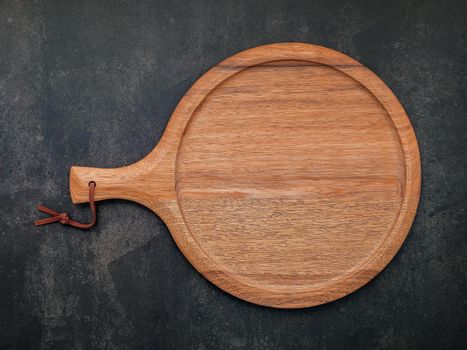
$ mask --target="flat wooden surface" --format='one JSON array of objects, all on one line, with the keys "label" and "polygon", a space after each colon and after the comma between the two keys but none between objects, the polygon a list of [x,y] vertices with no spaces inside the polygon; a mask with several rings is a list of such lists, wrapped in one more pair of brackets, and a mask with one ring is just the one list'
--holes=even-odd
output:
[{"label": "flat wooden surface", "polygon": [[136,201],[150,208],[164,220],[182,252],[198,271],[219,287],[240,298],[263,305],[285,308],[294,308],[318,305],[345,296],[365,284],[387,265],[404,241],[415,215],[420,189],[420,164],[418,147],[410,121],[397,99],[382,81],[358,62],[336,51],[309,44],[287,43],[257,47],[237,54],[220,63],[201,77],[186,94],[177,107],[160,142],[148,156],[133,165],[116,169],[72,167],[70,175],[70,191],[74,203],[86,202],[88,181],[97,182],[96,199],[121,198]]}]

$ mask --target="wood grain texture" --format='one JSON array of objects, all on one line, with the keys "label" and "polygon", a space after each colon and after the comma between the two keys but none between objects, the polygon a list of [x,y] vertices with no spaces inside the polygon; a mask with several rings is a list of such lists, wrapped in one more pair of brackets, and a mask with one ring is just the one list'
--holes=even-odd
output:
[{"label": "wood grain texture", "polygon": [[164,220],[181,251],[199,272],[223,290],[250,302],[279,308],[296,308],[317,305],[343,297],[365,284],[386,266],[403,243],[415,215],[420,189],[420,158],[414,131],[402,106],[384,83],[360,63],[336,51],[309,44],[285,43],[257,47],[232,56],[211,69],[196,82],[179,103],[160,142],[148,156],[133,165],[116,169],[72,167],[70,174],[70,192],[74,203],[86,202],[88,181],[96,181],[96,200],[120,198],[136,201],[150,208]]}]

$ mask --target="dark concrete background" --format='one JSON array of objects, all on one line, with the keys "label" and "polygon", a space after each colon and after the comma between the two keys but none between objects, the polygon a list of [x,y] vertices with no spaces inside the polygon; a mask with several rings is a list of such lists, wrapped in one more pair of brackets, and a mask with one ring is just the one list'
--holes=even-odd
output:
[{"label": "dark concrete background", "polygon": [[[0,348],[5,349],[293,349],[467,349],[466,252],[467,208],[467,1],[309,1],[153,1],[0,1],[0,172]],[[241,50],[261,44],[287,41],[299,41],[319,44],[342,51],[366,64],[392,88],[411,117],[420,145],[423,169],[422,195],[417,217],[405,244],[390,265],[363,289],[341,300],[318,307],[299,310],[277,310],[253,305],[229,296],[206,281],[183,258],[162,221],[142,206],[120,200],[100,203],[98,227],[86,233],[56,224],[35,229],[31,221],[40,216],[33,207],[42,201],[86,221],[88,207],[71,205],[68,190],[68,169],[73,164],[114,167],[138,161],[154,147],[179,99],[199,76],[217,62]]]}]

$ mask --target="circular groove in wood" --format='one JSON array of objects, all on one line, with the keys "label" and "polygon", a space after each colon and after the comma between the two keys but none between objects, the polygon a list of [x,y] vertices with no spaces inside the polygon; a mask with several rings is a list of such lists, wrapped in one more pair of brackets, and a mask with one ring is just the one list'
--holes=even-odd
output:
[{"label": "circular groove in wood", "polygon": [[[237,246],[233,249],[228,244],[229,237],[235,236],[238,229],[230,230],[234,224],[236,216],[243,216],[246,214],[240,214],[242,207],[248,207],[248,203],[243,203],[231,213],[231,217],[225,219],[225,208],[221,213],[221,217],[216,219],[211,224],[215,227],[206,227],[202,223],[207,221],[210,215],[216,212],[217,207],[223,207],[219,205],[208,206],[205,217],[199,216],[200,208],[206,205],[205,198],[212,190],[212,183],[194,193],[195,197],[201,198],[201,201],[194,203],[191,213],[189,208],[184,206],[184,198],[181,194],[186,193],[186,189],[182,193],[180,183],[183,182],[178,175],[181,171],[177,171],[176,175],[177,181],[177,186],[178,200],[185,223],[193,236],[199,247],[211,260],[212,264],[217,266],[217,269],[221,269],[233,277],[259,289],[267,291],[267,280],[261,278],[261,275],[272,274],[274,279],[269,282],[272,288],[284,288],[291,292],[297,292],[304,288],[309,289],[308,285],[303,286],[303,282],[298,274],[289,273],[289,280],[286,272],[281,273],[281,267],[290,270],[290,261],[287,260],[287,254],[292,253],[289,241],[287,245],[287,250],[284,257],[278,256],[277,250],[270,253],[275,257],[269,260],[264,270],[259,273],[256,270],[254,277],[249,278],[245,275],[250,271],[259,268],[251,264],[251,258],[247,259],[237,259],[239,256],[240,246],[246,244],[247,237],[242,237],[236,241]],[[187,170],[182,170],[190,181],[193,176],[193,170],[198,169],[205,169],[207,164],[212,163],[212,159],[204,159],[203,154],[209,149],[203,149],[197,154],[193,154],[191,149],[194,147],[192,142],[188,145],[184,146],[184,140],[188,139],[187,134],[198,139],[198,147],[206,145],[210,140],[209,135],[203,132],[203,126],[206,129],[217,123],[221,125],[220,130],[213,130],[215,138],[219,137],[218,133],[233,119],[238,111],[229,114],[219,123],[220,115],[224,110],[229,111],[231,106],[228,105],[229,99],[240,100],[241,105],[248,104],[248,99],[251,98],[254,106],[253,116],[256,112],[256,118],[261,120],[250,122],[252,115],[250,109],[246,114],[247,119],[241,129],[236,131],[235,137],[239,137],[254,128],[253,136],[248,133],[251,138],[271,121],[267,110],[258,110],[258,103],[265,101],[269,104],[272,99],[277,95],[281,96],[285,95],[284,91],[267,91],[268,87],[268,83],[261,83],[261,86],[252,86],[252,82],[256,80],[262,81],[262,78],[268,78],[268,76],[263,77],[253,74],[253,78],[245,82],[241,79],[240,84],[229,84],[240,74],[248,74],[248,70],[261,70],[266,66],[266,74],[268,69],[272,67],[275,74],[269,83],[273,85],[279,73],[275,70],[279,68],[286,73],[289,68],[297,67],[301,69],[296,73],[303,75],[302,68],[309,66],[326,70],[330,70],[334,68],[324,67],[318,65],[314,62],[310,65],[302,61],[277,61],[273,62],[267,62],[263,64],[252,67],[246,67],[241,70],[224,81],[209,92],[197,108],[195,113],[191,117],[186,129],[181,144],[181,152],[179,149],[178,165],[184,162],[190,163],[194,159],[200,161],[196,164]],[[372,251],[363,251],[364,256],[359,257],[357,265],[347,257],[345,260],[346,268],[338,275],[333,278],[328,278],[324,281],[320,283],[314,280],[313,289],[320,289],[330,284],[334,283],[336,279],[341,279],[346,277],[366,263],[374,251],[378,250],[384,237],[379,237],[375,243]],[[201,127],[194,131],[190,132],[191,125],[196,124],[195,120],[199,115],[204,106],[210,100],[218,100],[219,106],[215,106],[216,111],[208,111],[201,114],[207,115],[208,122]],[[246,228],[249,234],[248,228],[253,227],[250,231],[267,231],[272,234],[277,229],[267,230],[273,225],[279,226],[281,230],[285,226],[283,222],[263,222],[263,227],[256,225],[258,217],[254,216],[253,219]],[[229,166],[232,162],[227,151],[218,144],[226,141],[221,138],[213,143],[216,153],[216,159],[227,163],[220,166]],[[381,108],[381,118],[388,118],[386,111],[382,107],[377,99],[366,89],[359,97],[359,108],[362,103],[361,99],[366,97],[370,100],[373,99],[373,106]],[[232,178],[233,173],[225,176],[223,186],[220,196],[223,198],[235,197],[237,193],[225,194],[228,183]],[[286,154],[281,157],[284,163],[280,170],[280,175],[295,175],[297,171],[288,173],[285,167],[290,165],[290,161]],[[266,142],[268,156],[272,156],[269,161],[274,161],[275,155],[280,150],[271,149],[274,145],[270,138]],[[222,263],[222,258],[230,252],[221,250],[226,247],[229,248],[235,258],[231,263]],[[325,261],[319,260],[316,264],[325,266],[339,258],[339,254],[330,254],[331,261]],[[400,211],[400,202],[394,210],[394,218],[390,218],[389,231]],[[256,192],[259,190],[251,186],[238,193],[239,195],[251,195],[252,190]],[[268,202],[278,197],[281,199],[288,194],[281,193],[277,197],[273,194],[266,194],[266,199]],[[264,235],[260,232],[262,239],[267,240],[269,244],[274,244],[279,245],[282,241],[270,242],[270,236]],[[285,131],[278,128],[278,130],[274,130],[268,137],[280,136]],[[269,203],[263,203],[266,205],[258,207],[261,212],[270,212]],[[242,272],[234,269],[242,262],[247,265]],[[220,164],[215,164],[208,172],[210,177],[217,169]],[[261,239],[252,241],[251,247],[255,248],[261,244]],[[248,173],[245,179],[250,180],[255,177],[255,171]],[[252,149],[258,147],[258,139],[251,142]],[[285,285],[277,285],[277,276],[280,276]],[[396,141],[394,145],[397,148],[395,154],[396,157],[401,150]],[[217,241],[213,237],[225,232],[224,236]],[[343,80],[348,79],[353,80],[342,73],[338,72]],[[334,76],[332,82],[339,86],[339,79]],[[301,208],[300,215],[307,215],[306,208]],[[299,259],[298,263],[303,266],[306,256]],[[296,85],[298,76],[291,78],[293,85]],[[240,154],[239,165],[245,161],[244,156]],[[343,207],[338,215],[345,216],[345,207]],[[312,271],[320,266],[310,266],[307,270]],[[314,193],[309,193],[303,192],[306,197],[312,197]],[[347,247],[342,247],[342,256],[346,254]],[[387,128],[391,131],[393,124],[389,117],[388,121],[391,125]],[[258,158],[247,162],[253,164],[258,162]],[[397,133],[394,130],[393,138],[399,140]],[[338,94],[341,90],[333,88],[333,92]],[[264,181],[264,179],[259,179],[253,186]],[[226,90],[219,98],[219,90]],[[293,120],[286,120],[286,124],[296,122],[291,118]],[[310,253],[316,248],[312,246],[309,246]],[[315,228],[310,226],[309,230],[312,234]],[[302,282],[301,285],[294,286],[294,282]],[[308,107],[304,112],[308,112],[313,107]],[[313,79],[310,79],[307,83],[313,84]],[[329,108],[331,104],[327,102],[325,107]],[[352,119],[351,124],[359,123]],[[228,133],[232,134],[232,128],[229,128]],[[304,128],[303,122],[298,128]],[[277,264],[272,268],[273,263],[272,259]],[[325,88],[325,93],[328,93],[329,88]],[[236,91],[239,91],[241,96],[237,96]],[[238,140],[233,140],[234,147]],[[294,107],[296,108],[297,101],[294,101]],[[299,95],[299,91],[295,91],[295,95]],[[298,110],[293,109],[293,113],[297,113]],[[348,207],[352,203],[344,203]],[[214,240],[217,244],[210,245]],[[228,170],[235,172],[235,168]],[[355,86],[351,86],[350,89],[355,89]],[[327,248],[335,249],[336,248],[328,246]],[[219,252],[223,253],[217,258]],[[356,84],[363,88],[357,81]],[[312,91],[315,96],[317,91]],[[329,124],[324,126],[329,129]],[[233,97],[227,96],[233,93]],[[249,89],[243,87],[248,85]],[[238,144],[243,145],[240,140]],[[309,164],[313,165],[311,159]],[[335,99],[335,95],[330,97]],[[318,183],[321,178],[317,178]],[[192,221],[196,225],[191,225]],[[301,244],[306,245],[306,241]],[[260,263],[264,263],[260,258]],[[316,280],[316,276],[311,278]],[[223,223],[226,222],[227,228]],[[260,256],[265,260],[266,257]],[[295,192],[293,196],[298,195]],[[300,237],[301,242],[304,239]],[[308,95],[306,98],[312,97]],[[291,109],[290,105],[287,109]],[[398,159],[402,163],[402,159]],[[331,171],[335,171],[334,167]],[[261,96],[266,94],[266,97]],[[241,97],[245,98],[242,101]],[[348,142],[344,139],[343,142]],[[324,209],[329,211],[329,208]],[[258,94],[260,97],[258,101]],[[293,140],[286,140],[289,142]],[[307,119],[313,119],[308,117]],[[185,160],[179,160],[185,158]],[[230,199],[235,200],[235,198]]]}]

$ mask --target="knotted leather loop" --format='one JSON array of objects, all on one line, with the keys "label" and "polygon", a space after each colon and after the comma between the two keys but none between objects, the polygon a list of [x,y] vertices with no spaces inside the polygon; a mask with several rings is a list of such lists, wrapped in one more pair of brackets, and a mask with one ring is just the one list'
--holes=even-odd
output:
[{"label": "knotted leather loop", "polygon": [[90,223],[82,223],[72,220],[66,212],[59,213],[49,208],[42,205],[38,205],[37,208],[40,211],[51,215],[50,217],[38,220],[33,223],[37,226],[48,224],[55,222],[59,222],[64,225],[69,225],[81,229],[89,229],[95,226],[96,222],[97,212],[94,200],[94,196],[96,184],[94,181],[89,183],[89,202],[91,210],[92,215],[92,219]]}]

